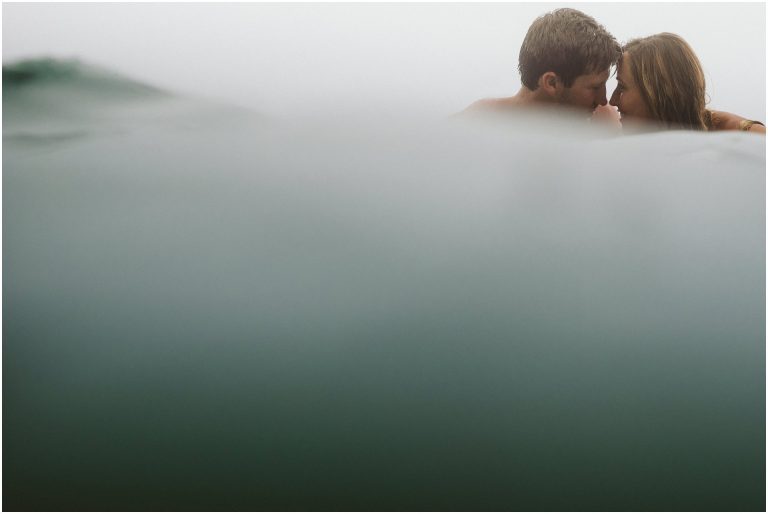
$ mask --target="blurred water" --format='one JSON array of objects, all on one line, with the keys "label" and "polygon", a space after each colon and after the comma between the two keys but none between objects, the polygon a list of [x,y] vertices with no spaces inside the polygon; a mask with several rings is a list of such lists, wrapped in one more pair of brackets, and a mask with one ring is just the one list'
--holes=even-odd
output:
[{"label": "blurred water", "polygon": [[458,122],[317,120],[301,124],[229,123],[225,117],[204,123],[162,125],[134,122],[114,131],[99,130],[61,139],[5,137],[3,157],[3,428],[4,510],[765,510],[765,140],[748,134],[668,134],[606,139],[583,133],[544,133],[531,129],[467,126]]}]

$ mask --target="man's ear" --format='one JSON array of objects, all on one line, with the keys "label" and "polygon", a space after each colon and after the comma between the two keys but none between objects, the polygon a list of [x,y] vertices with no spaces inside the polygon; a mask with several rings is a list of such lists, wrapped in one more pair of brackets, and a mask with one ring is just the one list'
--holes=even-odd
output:
[{"label": "man's ear", "polygon": [[559,98],[564,88],[562,81],[556,73],[549,71],[551,72],[546,72],[539,77],[538,85],[544,93],[553,98]]}]

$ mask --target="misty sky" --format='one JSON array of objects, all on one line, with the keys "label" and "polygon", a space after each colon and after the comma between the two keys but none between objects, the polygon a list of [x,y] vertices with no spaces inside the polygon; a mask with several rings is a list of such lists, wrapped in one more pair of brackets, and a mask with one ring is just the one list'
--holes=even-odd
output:
[{"label": "misty sky", "polygon": [[[765,5],[761,3],[737,4],[692,3],[488,4],[131,4],[14,4],[4,3],[3,8],[3,64],[22,58],[41,56],[78,57],[154,85],[251,107],[270,115],[283,116],[335,112],[373,113],[398,108],[449,115],[481,97],[513,95],[518,89],[517,54],[529,23],[539,15],[556,7],[575,7],[593,16],[621,41],[668,30],[684,37],[696,51],[707,74],[710,107],[764,121],[766,105]],[[616,83],[609,80],[609,96]]]}]

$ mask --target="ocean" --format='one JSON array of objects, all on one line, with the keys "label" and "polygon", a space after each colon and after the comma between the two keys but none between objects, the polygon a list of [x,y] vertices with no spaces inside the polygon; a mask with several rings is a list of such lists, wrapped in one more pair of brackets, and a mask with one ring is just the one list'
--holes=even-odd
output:
[{"label": "ocean", "polygon": [[332,109],[292,122],[160,90],[75,62],[41,61],[3,70],[3,510],[362,511],[765,510],[765,139],[751,134],[674,132],[615,138],[567,124],[557,128],[534,120],[485,125],[416,117],[403,108],[374,119],[337,116]]}]

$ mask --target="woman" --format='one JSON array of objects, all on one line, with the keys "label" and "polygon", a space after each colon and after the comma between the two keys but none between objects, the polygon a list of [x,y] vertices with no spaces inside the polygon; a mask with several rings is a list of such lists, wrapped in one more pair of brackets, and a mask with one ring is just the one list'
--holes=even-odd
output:
[{"label": "woman", "polygon": [[704,74],[700,62],[691,48],[681,37],[670,33],[663,33],[633,40],[623,47],[617,73],[618,85],[611,98],[610,105],[618,107],[623,127],[628,130],[681,129],[714,131],[727,130],[739,130],[765,134],[765,127],[762,123],[746,119],[731,113],[706,110]]}]

